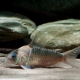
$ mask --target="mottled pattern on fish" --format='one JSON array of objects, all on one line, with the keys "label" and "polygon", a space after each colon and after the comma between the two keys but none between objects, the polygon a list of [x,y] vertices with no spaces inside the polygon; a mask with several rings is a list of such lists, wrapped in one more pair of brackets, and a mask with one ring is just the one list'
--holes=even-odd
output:
[{"label": "mottled pattern on fish", "polygon": [[53,55],[58,56],[56,55],[62,56],[62,54],[60,54],[62,50],[60,49],[48,49],[35,46],[35,47],[32,48],[31,51],[32,54],[44,56],[55,56]]},{"label": "mottled pattern on fish", "polygon": [[60,51],[62,50],[60,49],[54,49],[56,50],[52,49],[47,49],[39,47],[33,47],[31,50],[29,61],[29,65],[32,66],[45,66],[43,67],[48,66],[52,65],[50,64],[55,64],[55,63],[63,60],[63,54],[60,54],[59,50]]},{"label": "mottled pattern on fish", "polygon": [[17,59],[17,63],[20,65],[24,65],[24,66],[28,65],[33,66],[45,66],[43,67],[47,66],[51,66],[49,65],[54,64],[63,60],[63,54],[60,54],[62,50],[60,49],[48,49],[35,46],[31,48],[30,46],[25,46],[18,49]]}]

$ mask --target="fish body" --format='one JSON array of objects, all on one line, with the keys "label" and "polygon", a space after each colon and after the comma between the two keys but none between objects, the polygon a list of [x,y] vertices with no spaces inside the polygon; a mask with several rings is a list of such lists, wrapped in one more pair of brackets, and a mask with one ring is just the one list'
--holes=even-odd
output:
[{"label": "fish body", "polygon": [[[80,54],[80,47],[78,47],[74,49],[67,51],[63,53],[62,54],[60,49],[49,49],[38,47],[31,47],[28,45],[25,46],[21,47],[20,48],[16,50],[11,52],[12,53],[9,53],[5,60],[6,63],[13,63],[19,65],[23,68],[25,69],[33,67],[58,67],[69,68],[73,68],[71,67],[75,66],[80,68],[80,62],[78,62],[77,62],[75,58]],[[76,66],[75,64],[76,63]],[[78,66],[77,64],[78,63]]]},{"label": "fish body", "polygon": [[32,52],[30,54],[29,61],[29,65],[32,66],[39,66],[43,67],[50,66],[58,62],[63,61],[63,57],[64,59],[63,55],[58,52],[58,48],[57,50],[47,49],[39,47],[33,47],[30,52]]}]

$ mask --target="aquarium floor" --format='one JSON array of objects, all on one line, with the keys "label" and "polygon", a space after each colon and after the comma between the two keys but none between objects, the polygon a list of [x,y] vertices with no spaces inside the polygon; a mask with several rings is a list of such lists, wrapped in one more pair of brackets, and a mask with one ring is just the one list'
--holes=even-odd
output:
[{"label": "aquarium floor", "polygon": [[[25,70],[21,69],[23,68],[18,67],[10,68],[6,68],[2,66],[1,65],[0,63],[0,80],[9,80],[7,79],[12,80],[12,79],[15,80],[56,80],[54,79],[59,80],[78,80],[79,79],[80,80],[80,69],[76,68],[67,69],[59,68],[37,68]],[[0,55],[0,62],[5,58],[1,56],[5,55],[6,54],[1,54],[0,52],[1,57]],[[76,60],[79,60],[80,61],[79,59]]]}]

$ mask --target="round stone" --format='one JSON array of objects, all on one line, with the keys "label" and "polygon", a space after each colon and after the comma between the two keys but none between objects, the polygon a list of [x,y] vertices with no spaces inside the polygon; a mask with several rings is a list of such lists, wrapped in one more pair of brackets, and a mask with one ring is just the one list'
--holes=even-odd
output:
[{"label": "round stone", "polygon": [[36,28],[36,26],[34,22],[25,16],[22,15],[17,13],[3,11],[1,12],[0,13],[0,42],[13,40],[23,38],[31,34]]},{"label": "round stone", "polygon": [[64,50],[71,49],[72,48],[80,45],[80,20],[72,19],[67,19],[69,20],[64,20],[53,22],[46,23],[38,26],[38,28],[32,33],[31,37],[32,41],[34,38],[34,43],[39,45],[43,47],[50,48],[54,48],[52,49],[57,48],[63,48]]}]

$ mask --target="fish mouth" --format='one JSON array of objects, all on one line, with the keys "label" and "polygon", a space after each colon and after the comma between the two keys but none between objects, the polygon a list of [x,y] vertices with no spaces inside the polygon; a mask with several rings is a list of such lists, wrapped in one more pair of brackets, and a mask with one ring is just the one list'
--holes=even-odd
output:
[{"label": "fish mouth", "polygon": [[2,66],[6,68],[9,68],[14,67],[15,68],[19,66],[20,65],[17,65],[8,59],[5,58],[1,63],[1,67]]}]

